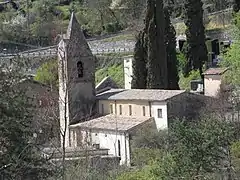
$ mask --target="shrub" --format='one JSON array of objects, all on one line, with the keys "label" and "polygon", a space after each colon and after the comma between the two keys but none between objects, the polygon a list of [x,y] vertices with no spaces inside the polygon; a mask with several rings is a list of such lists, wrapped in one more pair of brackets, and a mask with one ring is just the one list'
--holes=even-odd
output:
[{"label": "shrub", "polygon": [[121,24],[119,22],[115,22],[113,23],[109,23],[105,25],[105,31],[108,33],[114,33],[119,31],[123,29]]}]

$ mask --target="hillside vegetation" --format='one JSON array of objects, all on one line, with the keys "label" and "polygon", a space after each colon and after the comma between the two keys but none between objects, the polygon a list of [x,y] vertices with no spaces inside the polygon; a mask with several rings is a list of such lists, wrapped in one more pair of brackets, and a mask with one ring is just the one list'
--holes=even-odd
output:
[{"label": "hillside vegetation", "polygon": [[[139,30],[139,26],[143,25],[144,12],[146,0],[122,0],[118,1],[114,0],[63,0],[35,0],[29,1],[26,0],[22,1],[13,1],[0,6],[0,41],[5,40],[18,42],[22,42],[26,44],[40,45],[42,46],[56,43],[56,36],[65,31],[72,11],[76,13],[77,18],[82,26],[84,30],[86,37],[91,37],[119,32],[125,29],[134,29]],[[230,0],[204,0],[204,14],[212,13],[212,12],[224,10],[232,5]],[[225,15],[220,13],[209,17],[205,16],[205,22],[212,27],[220,27],[221,22],[226,18],[224,23],[228,24],[228,16],[226,12]],[[182,19],[183,15],[183,0],[174,0],[174,11],[171,18],[174,18]],[[212,20],[210,24],[208,20]],[[178,23],[180,28],[182,25]]]},{"label": "hillside vegetation", "polygon": [[[7,46],[7,49],[16,50],[15,46],[8,42],[22,43],[26,45],[23,49],[29,45],[44,46],[55,44],[57,39],[57,35],[65,31],[69,21],[71,12],[74,11],[78,20],[82,26],[85,34],[87,38],[105,35],[112,34],[128,29],[134,29],[139,30],[139,26],[143,27],[143,23],[145,4],[145,0],[138,1],[134,0],[120,0],[122,1],[106,0],[93,1],[87,0],[69,0],[65,1],[53,0],[36,0],[32,1],[16,1],[16,7],[12,4],[0,5],[0,51]],[[218,1],[214,0],[204,0],[204,22],[207,30],[212,30],[227,27],[231,21],[231,11],[225,11],[208,16],[207,14],[222,10],[231,7],[231,2],[227,0],[222,0]],[[98,83],[107,75],[111,76],[121,88],[123,85],[124,78],[123,67],[123,59],[119,60],[120,56],[118,53],[101,59],[108,63],[102,63],[105,65],[97,66],[96,73],[96,83]],[[183,20],[183,8],[182,6],[183,0],[174,0],[174,11],[172,14],[172,19],[178,19]],[[130,31],[130,33],[120,35],[104,39],[100,42],[109,42],[123,40],[135,40],[135,35],[134,31]],[[188,90],[190,80],[199,77],[195,74],[193,78],[184,78],[180,72],[180,87]],[[176,34],[182,34],[185,30],[185,26],[183,22],[176,21],[175,24]],[[22,47],[18,47],[19,51]]]}]

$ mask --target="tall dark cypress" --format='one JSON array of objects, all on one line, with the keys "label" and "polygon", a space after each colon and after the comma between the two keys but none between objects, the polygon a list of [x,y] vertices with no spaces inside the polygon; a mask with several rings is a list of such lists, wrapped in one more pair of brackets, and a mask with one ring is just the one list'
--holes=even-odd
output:
[{"label": "tall dark cypress", "polygon": [[155,3],[156,3],[155,8],[155,15],[156,35],[157,47],[156,56],[157,60],[154,62],[154,66],[159,69],[155,71],[155,88],[164,89],[168,89],[168,78],[167,59],[165,43],[164,38],[165,40],[165,23],[163,3],[163,0],[156,0]]},{"label": "tall dark cypress", "polygon": [[203,79],[202,71],[203,73],[203,66],[206,61],[207,63],[208,57],[207,53],[208,55],[207,48],[205,42],[205,29],[203,23],[203,11],[202,6],[203,4],[201,0],[185,0],[184,6],[185,14],[185,24],[187,28],[186,30],[186,34],[188,46],[187,57],[189,70],[199,70],[199,72]]},{"label": "tall dark cypress", "polygon": [[147,0],[147,4],[146,15],[144,23],[145,23],[144,32],[145,36],[144,37],[144,45],[146,60],[148,57],[147,58],[148,54],[147,56],[148,50],[148,32],[150,21],[154,18],[154,14],[155,0]]},{"label": "tall dark cypress", "polygon": [[147,37],[148,37],[147,41],[148,55],[148,63],[147,67],[148,71],[147,84],[147,88],[152,89],[167,89],[168,87],[167,61],[166,56],[166,51],[164,39],[164,30],[165,32],[164,23],[163,2],[158,0],[148,0],[148,4],[151,4],[150,8],[153,13],[153,15],[148,27]]},{"label": "tall dark cypress", "polygon": [[[143,34],[139,34],[137,43],[136,43],[134,56],[133,67],[133,75],[132,88],[136,88],[163,89],[179,89],[178,82],[179,79],[178,76],[176,56],[175,46],[176,48],[175,32],[174,28],[171,23],[170,18],[170,14],[168,11],[164,12],[163,1],[159,0],[147,0],[147,9],[145,21],[145,26]],[[144,69],[144,67],[144,61],[146,65]],[[166,20],[165,17],[165,12],[166,14]],[[146,78],[144,80],[145,74]]]},{"label": "tall dark cypress", "polygon": [[132,89],[146,89],[147,74],[146,63],[146,58],[144,44],[144,32],[141,31],[138,35],[137,37],[137,41],[135,45],[134,51],[133,68],[133,74],[132,85]]},{"label": "tall dark cypress", "polygon": [[167,59],[167,63],[168,81],[168,89],[175,90],[176,90],[180,89],[178,84],[179,80],[177,64],[176,47],[176,32],[174,27],[171,22],[170,18],[171,14],[171,9],[170,5],[166,2],[166,4],[164,7],[165,26],[165,42]]},{"label": "tall dark cypress", "polygon": [[162,85],[163,84],[162,80],[158,74],[159,74],[160,68],[160,62],[157,58],[158,49],[157,48],[156,31],[155,20],[153,17],[149,24],[148,33],[148,52],[147,50],[148,55],[147,70],[148,68],[147,81],[147,88],[150,89],[159,89]]}]

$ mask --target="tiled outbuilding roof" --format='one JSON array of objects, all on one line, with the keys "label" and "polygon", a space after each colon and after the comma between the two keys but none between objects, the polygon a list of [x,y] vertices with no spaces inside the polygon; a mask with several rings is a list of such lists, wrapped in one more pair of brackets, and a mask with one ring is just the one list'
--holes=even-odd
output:
[{"label": "tiled outbuilding roof", "polygon": [[149,117],[131,117],[118,116],[110,114],[111,115],[102,116],[98,118],[88,121],[76,124],[70,126],[70,128],[79,128],[86,129],[103,130],[114,131],[123,132],[131,130],[137,126],[147,122],[149,122],[153,119]]},{"label": "tiled outbuilding roof", "polygon": [[156,101],[165,101],[173,97],[183,93],[186,91],[182,90],[169,90],[143,89],[113,89],[106,91],[97,95],[97,99],[102,100],[137,100]]},{"label": "tiled outbuilding roof", "polygon": [[224,73],[229,69],[227,68],[210,68],[206,70],[203,74],[204,75],[220,75]]}]

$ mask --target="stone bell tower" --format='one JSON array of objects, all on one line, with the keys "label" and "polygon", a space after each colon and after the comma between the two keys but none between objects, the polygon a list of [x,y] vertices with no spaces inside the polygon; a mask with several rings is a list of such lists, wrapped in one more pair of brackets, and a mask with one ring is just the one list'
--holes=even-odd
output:
[{"label": "stone bell tower", "polygon": [[[65,133],[65,147],[69,147],[69,125],[79,122],[88,120],[95,112],[95,58],[92,53],[85,38],[81,28],[73,12],[72,13],[67,32],[62,38],[58,46],[58,63],[59,85],[59,100],[60,122],[61,134]],[[63,138],[61,138],[61,145],[63,141]]]}]

